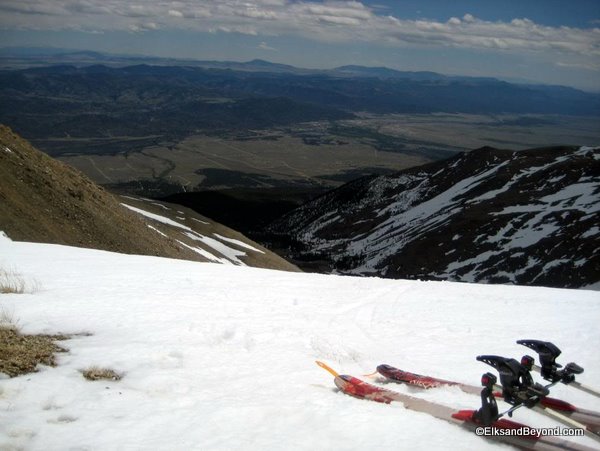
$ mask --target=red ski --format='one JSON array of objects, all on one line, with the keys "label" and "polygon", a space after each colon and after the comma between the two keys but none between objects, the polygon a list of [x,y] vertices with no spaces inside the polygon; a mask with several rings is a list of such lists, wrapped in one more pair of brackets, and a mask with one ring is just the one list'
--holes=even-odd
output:
[{"label": "red ski", "polygon": [[[340,375],[324,363],[317,361],[317,364],[329,372],[334,376],[334,383],[342,392],[357,398],[388,404],[394,402],[400,402],[406,409],[430,414],[434,417],[460,426],[472,431],[483,426],[475,419],[473,410],[465,410],[457,411],[444,405],[390,390],[370,384],[350,375]],[[539,436],[534,429],[520,423],[504,419],[500,419],[492,423],[489,427],[495,430],[497,434],[485,436],[485,437],[515,446],[521,449],[530,450],[544,450],[549,451],[553,450],[590,451],[594,449],[577,443],[551,436]]]},{"label": "red ski", "polygon": [[[600,413],[598,412],[577,407],[567,402],[555,398],[547,397],[540,398],[540,406],[537,410],[567,425],[577,427],[582,427],[596,435],[600,434]],[[481,387],[432,377],[409,372],[384,364],[377,366],[377,373],[391,381],[398,382],[425,389],[435,388],[445,386],[455,386],[467,393],[478,395],[481,391]],[[495,397],[502,398],[502,387],[498,385],[494,388],[499,391],[495,392]]]},{"label": "red ski", "polygon": [[480,387],[473,386],[456,382],[423,375],[402,370],[386,364],[378,365],[376,372],[390,380],[404,383],[426,389],[435,388],[442,386],[457,386],[462,390],[469,393],[477,394],[481,391]]}]

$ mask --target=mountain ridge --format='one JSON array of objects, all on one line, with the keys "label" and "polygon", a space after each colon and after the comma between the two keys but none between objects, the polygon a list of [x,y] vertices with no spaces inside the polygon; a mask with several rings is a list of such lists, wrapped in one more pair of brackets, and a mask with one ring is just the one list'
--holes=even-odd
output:
[{"label": "mountain ridge", "polygon": [[64,163],[56,160],[37,150],[7,127],[0,125],[0,230],[13,240],[41,242],[99,249],[123,253],[159,256],[204,262],[208,261],[298,271],[296,267],[240,234],[184,207],[137,197],[116,196],[96,185],[84,175]]},{"label": "mountain ridge", "polygon": [[[413,76],[419,79],[452,79],[491,80],[504,81],[519,85],[534,87],[564,88],[580,90],[573,87],[543,83],[536,83],[529,80],[523,80],[505,79],[501,77],[485,76],[452,75],[426,70],[405,70],[389,68],[385,66],[367,66],[356,64],[351,64],[330,68],[319,69],[298,67],[290,64],[273,62],[259,58],[246,61],[212,60],[205,60],[190,58],[172,58],[143,55],[135,55],[115,54],[89,50],[46,47],[0,47],[0,62],[4,61],[5,67],[24,67],[28,64],[33,65],[52,65],[66,62],[76,65],[88,65],[98,63],[109,64],[115,66],[133,65],[145,62],[149,64],[168,65],[186,65],[192,67],[203,67],[207,68],[256,71],[265,70],[275,72],[283,72],[299,74],[328,75],[346,76],[356,74],[362,74],[387,78],[409,78]],[[20,65],[15,62],[11,65],[11,59],[22,59]]]},{"label": "mountain ridge", "polygon": [[487,148],[460,154],[450,159],[402,171],[394,175],[363,178],[338,188],[293,211],[272,225],[271,230],[281,238],[297,261],[320,262],[321,269],[356,275],[372,275],[395,278],[419,278],[470,282],[534,284],[558,287],[580,287],[598,283],[600,272],[600,204],[600,148],[558,146],[517,152]]}]

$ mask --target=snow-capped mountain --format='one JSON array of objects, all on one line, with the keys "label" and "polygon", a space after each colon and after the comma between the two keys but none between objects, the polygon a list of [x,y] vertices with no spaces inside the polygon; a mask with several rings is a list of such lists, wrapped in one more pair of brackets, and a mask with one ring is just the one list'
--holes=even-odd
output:
[{"label": "snow-capped mountain", "polygon": [[[600,362],[598,358],[600,299],[593,291],[362,278],[287,272],[117,253],[56,245],[8,241],[0,232],[0,268],[9,269],[38,288],[22,294],[0,294],[0,318],[12,318],[22,334],[64,334],[55,367],[39,365],[37,372],[6,379],[0,373],[0,449],[37,451],[82,450],[203,450],[281,450],[308,451],[401,449],[439,451],[471,449],[499,451],[513,448],[484,439],[465,429],[397,404],[386,405],[352,398],[336,391],[332,376],[316,366],[314,360],[323,360],[343,374],[361,375],[372,372],[378,364],[387,363],[417,372],[475,385],[485,371],[495,371],[474,358],[487,353],[517,358],[530,351],[514,342],[522,337],[554,341],[563,352],[559,362],[575,361],[586,369],[576,380],[597,387]],[[421,391],[396,384],[392,389],[457,409],[472,409],[480,406],[480,397],[464,393],[455,387]],[[560,383],[551,389],[552,395],[584,408],[598,410],[597,398]],[[522,407],[512,419],[536,427],[558,427],[558,422]],[[114,370],[122,379],[87,381],[81,373],[91,367]],[[563,437],[590,446],[598,445],[587,437]],[[0,340],[0,361],[9,358]],[[502,411],[510,406],[499,400]]]},{"label": "snow-capped mountain", "polygon": [[564,287],[585,287],[600,281],[600,148],[555,147],[514,152],[485,148],[462,154],[447,160],[408,170],[392,175],[360,179],[327,194],[290,213],[272,226],[272,230],[289,243],[292,255],[299,261],[317,261],[341,273],[399,278],[422,278],[471,282],[507,283]]}]

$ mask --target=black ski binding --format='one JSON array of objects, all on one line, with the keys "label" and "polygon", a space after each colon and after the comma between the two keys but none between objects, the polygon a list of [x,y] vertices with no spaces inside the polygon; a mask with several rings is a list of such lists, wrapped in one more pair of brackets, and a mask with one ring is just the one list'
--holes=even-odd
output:
[{"label": "black ski binding", "polygon": [[[556,362],[556,358],[561,354],[561,350],[553,343],[539,340],[527,339],[525,340],[518,340],[517,343],[525,346],[537,352],[539,356],[541,369],[541,377],[553,383],[559,381],[565,384],[569,384],[575,380],[575,375],[580,374],[584,371],[582,367],[572,362],[567,364],[561,371],[562,365]],[[522,361],[527,358],[532,359],[531,364],[533,368],[533,359],[528,356],[523,356]]]},{"label": "black ski binding", "polygon": [[529,369],[515,359],[492,355],[477,356],[477,360],[485,363],[493,367],[499,372],[502,389],[502,394],[505,401],[512,405],[518,405],[523,404],[528,407],[532,407],[543,397],[547,396],[549,392],[548,388],[534,382],[531,376]]},{"label": "black ski binding", "polygon": [[528,355],[524,355],[521,359],[521,365],[525,366],[529,371],[532,371],[535,363],[535,359],[532,357]]},{"label": "black ski binding", "polygon": [[485,426],[489,426],[499,418],[499,413],[493,390],[497,380],[496,376],[491,373],[482,374],[481,383],[484,388],[481,392],[481,397],[482,407],[473,414],[474,419]]}]

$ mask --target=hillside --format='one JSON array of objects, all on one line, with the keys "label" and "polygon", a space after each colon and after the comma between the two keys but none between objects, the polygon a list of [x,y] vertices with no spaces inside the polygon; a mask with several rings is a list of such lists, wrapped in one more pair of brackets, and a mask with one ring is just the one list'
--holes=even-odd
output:
[{"label": "hillside", "polygon": [[236,232],[184,208],[137,198],[116,197],[93,183],[81,173],[39,151],[6,127],[0,125],[0,228],[13,240],[42,242],[94,248],[124,253],[151,255],[200,261],[219,261],[224,263],[243,264],[279,269],[298,270],[294,266]]},{"label": "hillside", "polygon": [[333,270],[344,274],[373,275],[395,278],[421,278],[470,282],[507,283],[561,287],[584,287],[600,282],[600,148],[556,147],[515,152],[484,148],[457,156],[451,159],[408,170],[393,175],[359,179],[306,204],[275,223],[271,228],[289,247],[289,252],[306,266],[315,265],[322,270]]},{"label": "hillside", "polygon": [[[316,366],[314,360],[323,360],[341,372],[358,376],[372,372],[378,364],[387,363],[424,374],[475,384],[491,368],[475,360],[476,355],[488,353],[518,358],[530,350],[514,343],[521,338],[552,340],[563,351],[559,362],[575,361],[586,369],[578,381],[597,387],[600,364],[594,344],[600,342],[600,299],[591,291],[390,280],[305,274],[118,254],[53,245],[11,242],[0,236],[0,260],[29,280],[35,279],[41,289],[32,293],[0,295],[0,310],[12,314],[25,334],[77,334],[59,344],[69,352],[57,354],[57,367],[40,366],[39,372],[0,381],[0,448],[38,451],[70,449],[203,450],[349,450],[407,449],[429,451],[466,450],[508,450],[512,448],[490,442],[464,429],[395,404],[386,405],[355,399],[336,391],[332,376]],[[462,410],[478,407],[480,399],[452,387],[420,392],[412,387],[394,386],[396,390]],[[590,396],[562,384],[552,387],[552,395],[595,411],[599,404]],[[516,411],[513,419],[537,427],[554,427],[559,424],[526,408]],[[81,372],[93,366],[118,372],[122,380],[87,381]],[[584,437],[563,437],[592,447],[595,443]],[[509,406],[500,401],[500,410]]]}]

